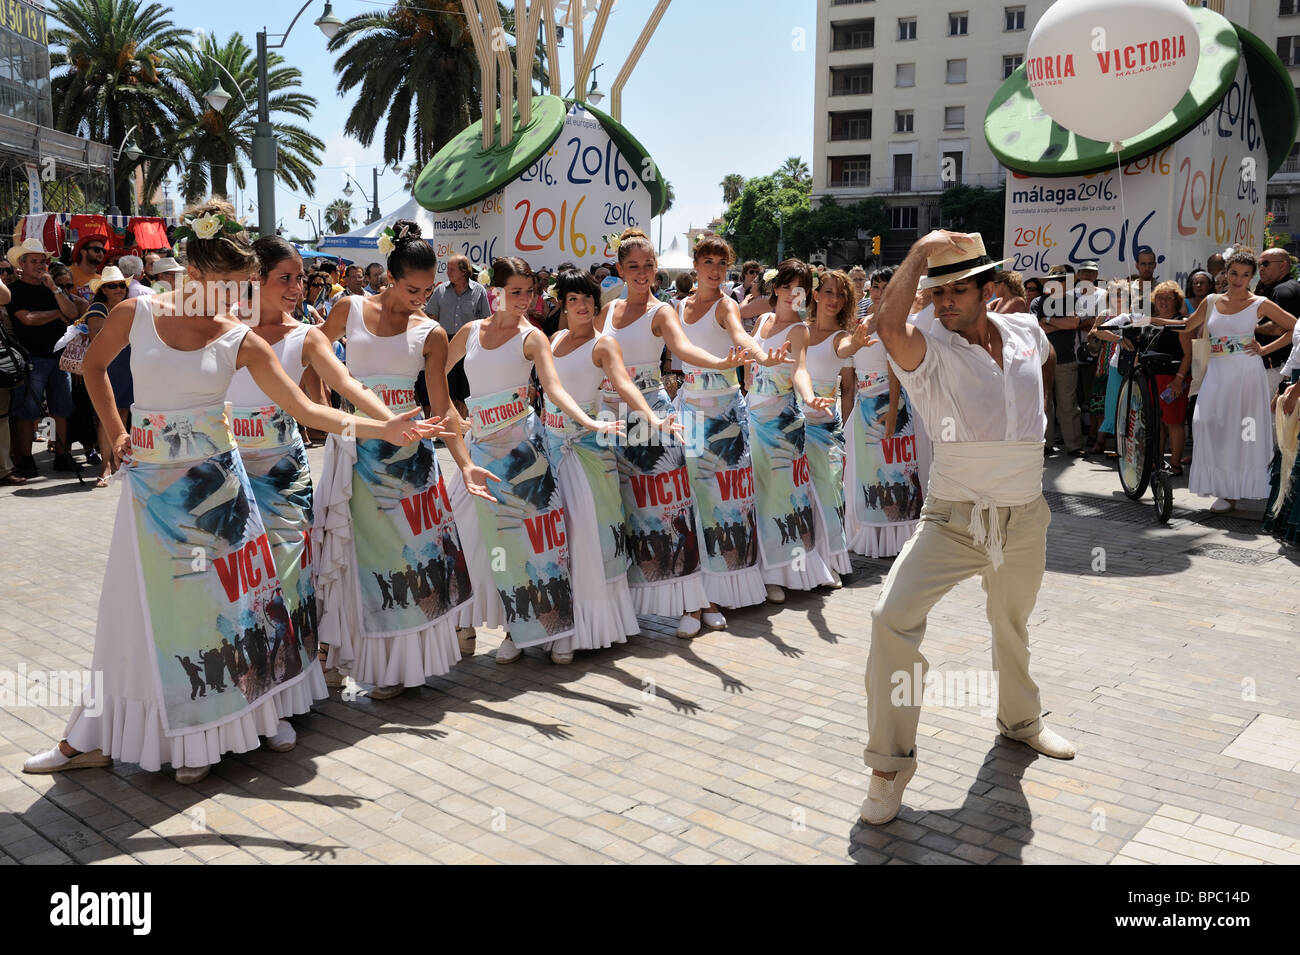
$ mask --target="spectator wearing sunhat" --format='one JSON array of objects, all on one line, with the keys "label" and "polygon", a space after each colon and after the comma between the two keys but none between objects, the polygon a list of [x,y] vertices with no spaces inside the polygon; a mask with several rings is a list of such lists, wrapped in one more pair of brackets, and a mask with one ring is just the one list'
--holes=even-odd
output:
[{"label": "spectator wearing sunhat", "polygon": [[55,283],[49,271],[51,256],[38,238],[30,237],[7,251],[7,259],[21,273],[11,288],[10,314],[13,320],[14,337],[31,355],[32,367],[26,383],[14,391],[10,412],[13,419],[13,445],[15,468],[19,476],[34,477],[38,473],[31,450],[37,421],[43,416],[43,406],[47,405],[56,426],[54,469],[58,471],[75,471],[79,468],[69,453],[67,441],[67,419],[74,412],[71,375],[59,368],[54,348],[68,327],[79,315],[73,298]]},{"label": "spectator wearing sunhat", "polygon": [[178,263],[174,257],[163,257],[152,263],[148,274],[153,280],[153,292],[161,293],[176,289],[180,276],[184,274],[185,268]]},{"label": "spectator wearing sunhat", "polygon": [[108,238],[101,234],[93,233],[79,237],[72,250],[70,268],[74,284],[79,294],[85,294],[81,290],[88,289],[90,282],[102,269],[106,261]]}]

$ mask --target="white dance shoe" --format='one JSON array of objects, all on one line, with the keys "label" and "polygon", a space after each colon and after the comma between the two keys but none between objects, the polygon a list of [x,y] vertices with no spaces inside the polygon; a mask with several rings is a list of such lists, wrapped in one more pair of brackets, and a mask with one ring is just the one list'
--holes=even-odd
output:
[{"label": "white dance shoe", "polygon": [[699,619],[689,614],[684,614],[681,618],[676,633],[676,637],[684,639],[690,639],[699,635],[701,631],[701,625]]},{"label": "white dance shoe", "polygon": [[1044,725],[1036,736],[1019,739],[1018,741],[1024,743],[1040,753],[1055,759],[1073,759],[1077,751],[1076,746]]},{"label": "white dance shoe", "polygon": [[917,765],[914,761],[908,769],[898,771],[892,780],[873,773],[870,779],[869,792],[861,807],[860,818],[865,823],[873,825],[883,825],[894,819],[901,807],[902,796],[906,786],[914,776]]},{"label": "white dance shoe", "polygon": [[462,656],[470,656],[474,655],[476,647],[476,630],[472,627],[458,627],[456,633],[459,646]]},{"label": "white dance shoe", "polygon": [[378,686],[371,689],[366,695],[373,700],[384,700],[393,698],[400,695],[405,692],[406,686],[399,684],[398,685]]},{"label": "white dance shoe", "polygon": [[1210,506],[1210,511],[1214,513],[1225,513],[1233,509],[1233,502],[1222,498],[1216,498]]},{"label": "white dance shoe", "polygon": [[727,623],[726,619],[721,612],[715,611],[705,611],[702,615],[702,622],[705,627],[716,630],[721,630],[727,628]]},{"label": "white dance shoe", "polygon": [[574,650],[562,651],[552,650],[550,656],[552,663],[559,665],[568,665],[572,663],[575,657]]},{"label": "white dance shoe", "polygon": [[266,744],[269,749],[278,752],[288,752],[296,747],[296,732],[291,724],[284,720],[279,720],[276,734],[266,737]]},{"label": "white dance shoe", "polygon": [[508,635],[503,641],[496,652],[495,659],[497,664],[509,664],[517,661],[522,655],[522,650],[515,645]]},{"label": "white dance shoe", "polygon": [[112,765],[112,759],[97,749],[80,753],[70,757],[64,754],[57,744],[52,749],[28,758],[23,765],[23,772],[30,774],[47,774],[82,768],[104,768]]},{"label": "white dance shoe", "polygon": [[177,783],[184,785],[193,785],[203,780],[209,775],[211,767],[209,764],[201,767],[180,767],[176,769],[175,779]]},{"label": "white dance shoe", "polygon": [[766,584],[766,597],[768,602],[775,604],[784,604],[786,600],[786,595],[784,589],[778,585]]},{"label": "white dance shoe", "polygon": [[842,579],[839,573],[831,570],[832,578],[832,582],[826,585],[827,589],[834,590],[842,589],[843,585]]}]

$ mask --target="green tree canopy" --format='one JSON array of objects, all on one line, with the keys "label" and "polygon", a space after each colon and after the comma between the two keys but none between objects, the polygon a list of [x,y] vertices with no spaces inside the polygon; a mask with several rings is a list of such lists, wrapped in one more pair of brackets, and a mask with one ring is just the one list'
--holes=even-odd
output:
[{"label": "green tree canopy", "polygon": [[1001,258],[1005,217],[1005,185],[997,189],[990,189],[958,183],[944,190],[940,198],[940,211],[943,227],[957,231],[981,233],[987,251],[994,259]]}]

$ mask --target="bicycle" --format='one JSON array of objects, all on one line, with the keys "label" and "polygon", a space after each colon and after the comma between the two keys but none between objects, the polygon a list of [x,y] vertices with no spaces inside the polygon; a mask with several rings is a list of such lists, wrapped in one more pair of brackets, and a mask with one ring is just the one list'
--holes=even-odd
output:
[{"label": "bicycle", "polygon": [[1131,325],[1120,328],[1121,348],[1117,371],[1122,376],[1116,407],[1116,444],[1119,462],[1119,477],[1125,496],[1139,501],[1148,487],[1152,490],[1156,518],[1159,523],[1168,523],[1172,513],[1172,476],[1165,464],[1161,448],[1161,425],[1160,400],[1156,385],[1156,374],[1174,374],[1180,359],[1153,349],[1164,327],[1150,325]]}]

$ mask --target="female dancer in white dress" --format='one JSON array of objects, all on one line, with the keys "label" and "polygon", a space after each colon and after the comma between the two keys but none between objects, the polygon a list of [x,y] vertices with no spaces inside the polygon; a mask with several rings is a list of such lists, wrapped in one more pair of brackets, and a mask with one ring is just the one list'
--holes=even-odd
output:
[{"label": "female dancer in white dress", "polygon": [[[604,435],[580,427],[570,420],[546,395],[544,416],[550,459],[560,487],[570,554],[574,604],[574,636],[551,647],[552,661],[570,663],[575,649],[603,649],[640,631],[627,581],[629,559],[616,452]],[[610,386],[656,431],[680,432],[682,427],[655,415],[627,373],[618,343],[593,327],[601,290],[589,271],[565,270],[558,275],[555,294],[562,307],[561,328],[551,340],[555,369],[564,387],[586,414],[595,418],[602,403],[602,385]]]},{"label": "female dancer in white dress", "polygon": [[[875,333],[874,309],[880,298],[873,298],[872,307],[853,331],[844,353],[852,358],[856,397],[847,430],[844,486],[846,543],[850,551],[872,558],[895,557],[917,528],[928,475],[930,446],[921,421],[888,362],[887,352]],[[933,321],[933,310],[927,303],[908,318],[919,323]]]},{"label": "female dancer in white dress", "polygon": [[807,591],[837,581],[824,555],[824,541],[819,533],[809,457],[807,453],[805,415],[801,403],[811,409],[829,407],[830,400],[816,396],[805,364],[808,329],[799,315],[812,291],[812,276],[807,264],[793,258],[777,265],[772,296],[776,309],[758,317],[753,338],[766,350],[788,344],[794,364],[769,367],[750,363],[747,395],[758,524],[759,557],[769,602],[784,603],[786,589]]},{"label": "female dancer in white dress", "polygon": [[[700,566],[695,505],[681,439],[651,432],[635,414],[627,415],[628,438],[618,445],[618,463],[631,562],[628,579],[636,614],[680,617],[676,636],[691,639],[701,633],[701,609],[705,626],[719,630],[726,622],[715,607],[709,607]],[[656,415],[663,418],[673,410],[661,379],[661,357],[665,346],[673,356],[698,368],[732,369],[744,360],[745,352],[729,345],[720,356],[694,346],[682,330],[675,308],[652,297],[652,287],[657,267],[653,246],[643,231],[632,228],[621,233],[617,250],[620,274],[627,285],[627,298],[611,302],[599,315],[596,326],[619,345],[628,374]],[[606,408],[624,418],[618,393],[606,386],[604,396]]]},{"label": "female dancer in white dress", "polygon": [[[82,364],[90,394],[113,439],[104,452],[127,464],[99,610],[93,670],[103,678],[102,693],[75,708],[61,744],[25,763],[25,772],[45,773],[109,764],[114,757],[154,771],[170,761],[181,783],[198,782],[225,753],[251,751],[264,735],[280,751],[294,745],[285,718],[306,711],[327,693],[321,673],[294,628],[251,487],[224,413],[224,399],[235,370],[245,368],[273,402],[312,427],[404,444],[435,430],[407,415],[380,424],[312,404],[284,372],[269,345],[226,312],[243,300],[223,293],[251,279],[256,259],[230,204],[214,199],[191,210],[183,225],[190,280],[183,293],[135,298],[116,305]],[[121,425],[106,367],[129,342],[135,391],[130,434]]]},{"label": "female dancer in white dress", "polygon": [[[428,677],[446,673],[461,658],[456,633],[459,608],[470,599],[472,588],[445,483],[431,439],[403,449],[378,441],[355,441],[346,436],[328,440],[322,477],[315,495],[313,540],[318,592],[326,611],[320,622],[320,641],[328,646],[327,666],[373,687],[370,698],[387,699],[424,684]],[[437,390],[445,386],[446,332],[424,314],[423,307],[436,283],[436,256],[414,222],[398,220],[386,236],[393,244],[387,264],[394,283],[375,296],[344,296],[333,307],[322,330],[331,342],[347,335],[347,370],[396,414],[416,407],[415,380],[424,369],[432,406],[446,407]],[[450,448],[460,443],[459,434],[441,434]]]},{"label": "female dancer in white dress", "polygon": [[[305,644],[317,648],[319,609],[315,588],[310,534],[313,520],[313,487],[304,444],[296,422],[261,390],[245,368],[236,372],[227,395],[232,427],[270,542],[291,617]],[[276,235],[254,241],[260,277],[254,333],[270,344],[287,375],[300,386],[308,370],[373,421],[386,421],[394,416],[387,406],[350,375],[321,329],[299,322],[293,315],[304,294],[304,272],[301,258],[292,245]],[[321,649],[322,663],[327,654]]]},{"label": "female dancer in white dress", "polygon": [[1223,295],[1209,295],[1201,302],[1181,333],[1184,356],[1173,385],[1177,396],[1186,388],[1192,353],[1192,340],[1205,333],[1210,338],[1211,354],[1193,414],[1194,453],[1188,487],[1193,494],[1216,497],[1209,510],[1216,512],[1230,511],[1238,499],[1264,499],[1270,495],[1269,477],[1274,435],[1268,380],[1254,333],[1257,323],[1269,318],[1289,335],[1297,319],[1272,302],[1251,294],[1249,286],[1258,266],[1253,251],[1239,248],[1226,261],[1229,291]]},{"label": "female dancer in white dress", "polygon": [[[693,365],[684,355],[685,381],[677,397],[686,436],[686,460],[695,499],[697,536],[703,545],[700,560],[711,611],[718,605],[735,609],[760,603],[768,597],[759,558],[759,542],[747,405],[734,368],[717,369]],[[720,237],[710,233],[701,236],[694,249],[697,290],[678,305],[683,332],[693,345],[715,355],[739,348],[760,365],[792,364],[789,341],[769,352],[743,330],[737,304],[720,290],[728,269],[734,261],[734,250]]]},{"label": "female dancer in white dress", "polygon": [[818,511],[817,548],[833,572],[832,589],[841,586],[840,575],[851,571],[845,524],[845,440],[840,409],[841,371],[852,355],[852,336],[847,329],[857,314],[852,281],[846,273],[836,270],[824,274],[814,295],[813,319],[807,337],[804,360],[818,406],[804,402],[806,448]]},{"label": "female dancer in white dress", "polygon": [[[470,429],[467,447],[458,443],[449,446],[468,483],[482,481],[474,467],[489,474],[490,496],[475,498],[473,514],[457,512],[466,543],[466,559],[480,589],[493,588],[500,608],[478,610],[474,623],[488,623],[503,612],[507,633],[495,658],[501,665],[516,661],[527,646],[544,645],[556,651],[559,661],[569,661],[574,647],[575,599],[570,572],[571,549],[558,482],[550,464],[542,428],[528,400],[529,376],[533,366],[552,406],[576,426],[600,433],[606,441],[621,430],[621,423],[596,421],[571,397],[560,382],[546,336],[524,318],[534,296],[534,275],[525,261],[508,256],[493,262],[493,285],[500,303],[491,316],[464,325],[450,344],[444,367],[449,368],[462,358],[471,391],[467,401]],[[493,603],[491,595],[475,606]]]}]

